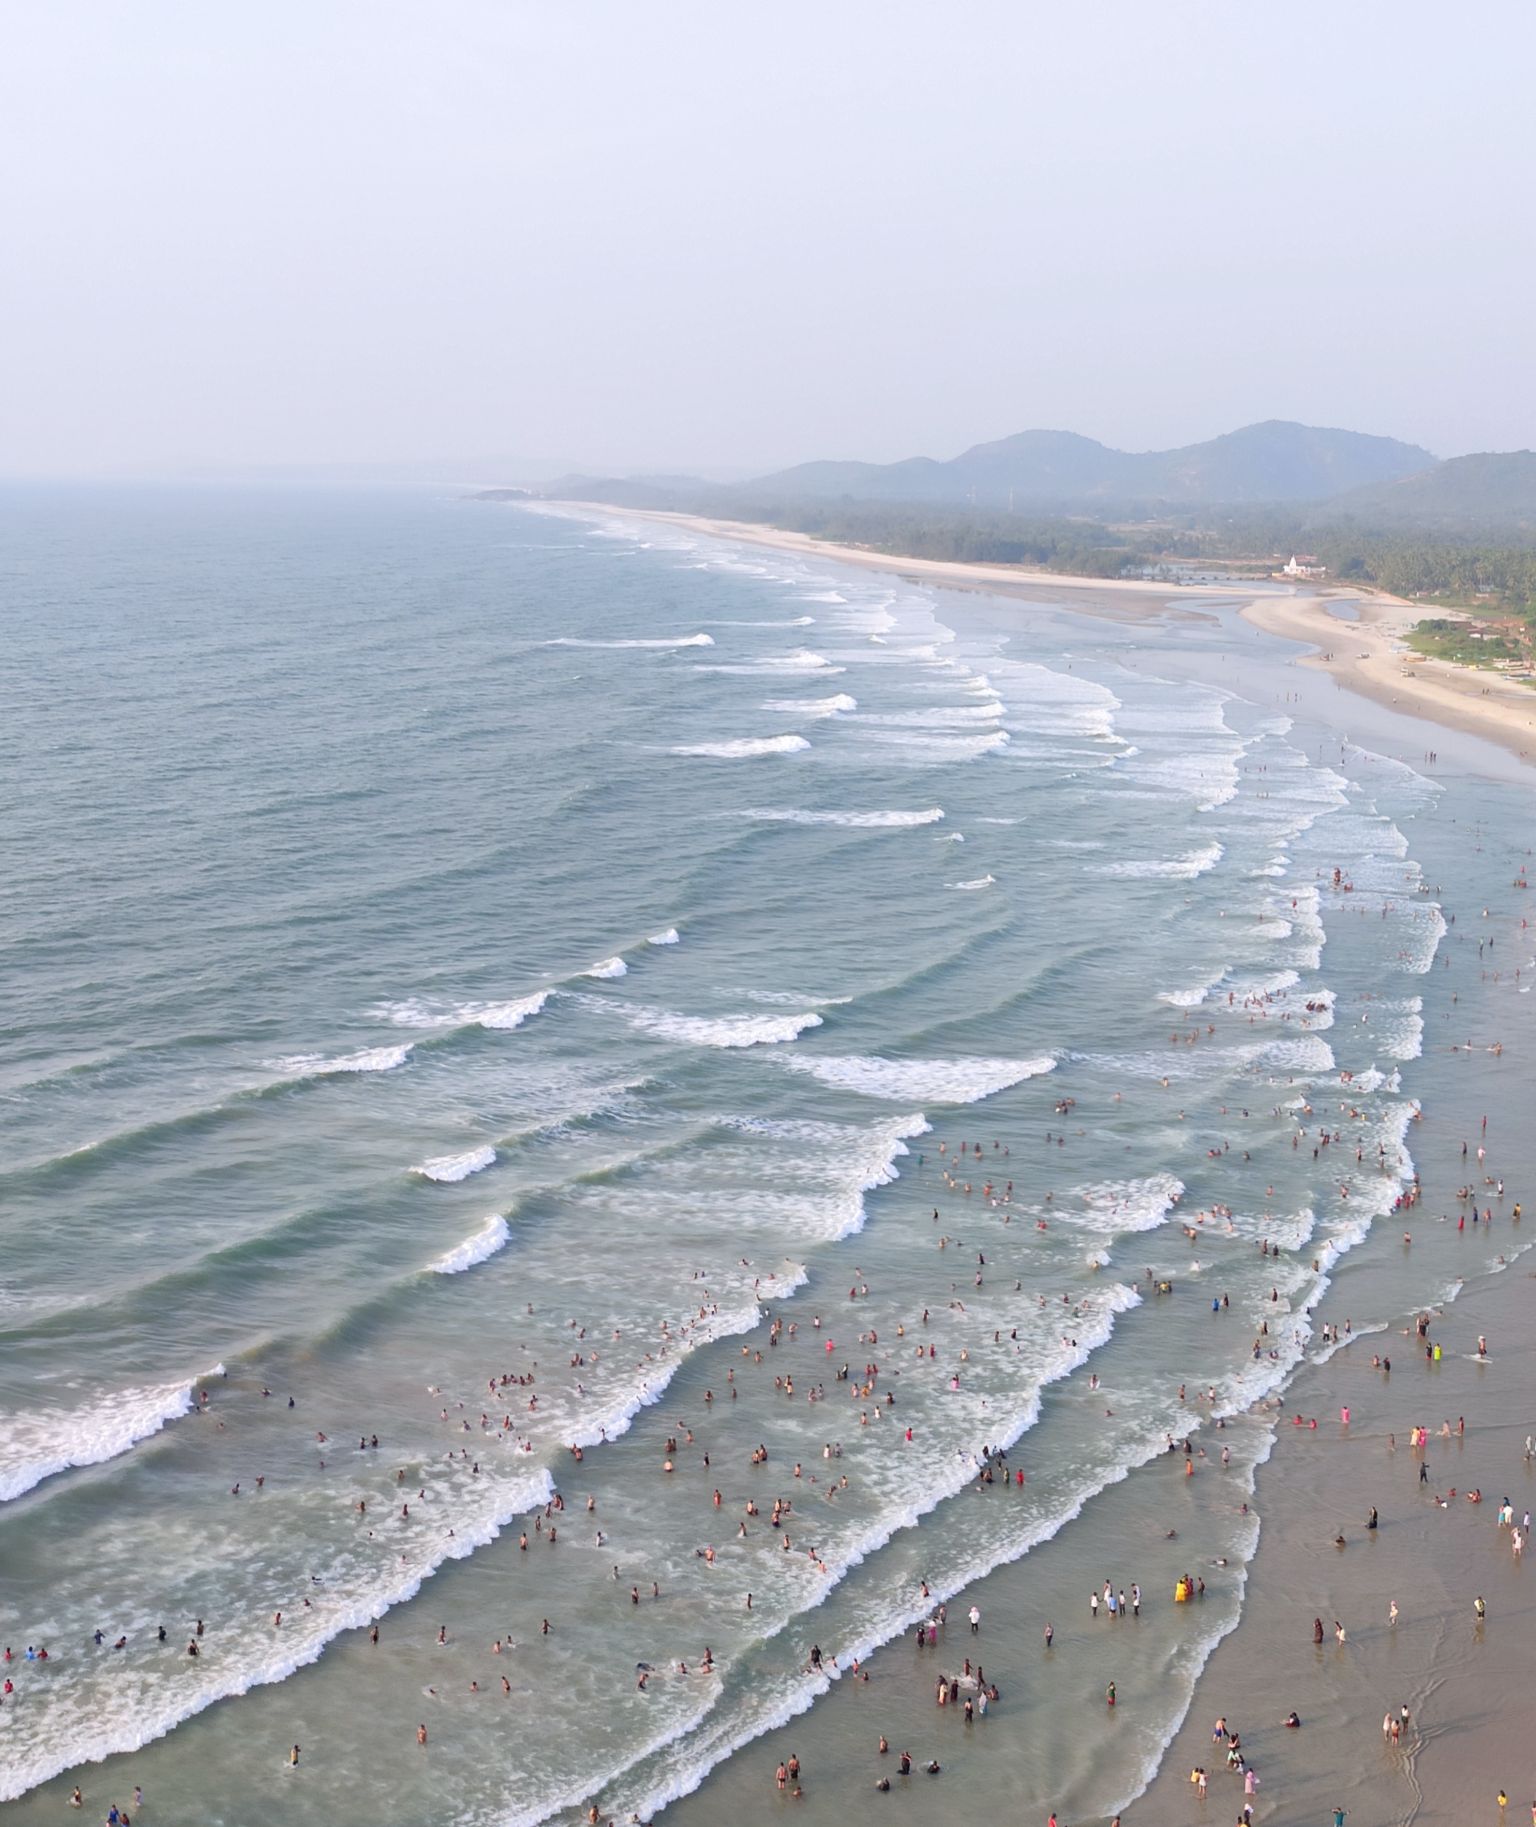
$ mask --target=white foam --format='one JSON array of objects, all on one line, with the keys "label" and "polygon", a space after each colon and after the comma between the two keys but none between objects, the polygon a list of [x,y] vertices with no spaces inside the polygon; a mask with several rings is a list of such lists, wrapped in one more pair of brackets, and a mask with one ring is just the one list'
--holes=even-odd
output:
[{"label": "white foam", "polygon": [[726,993],[743,996],[746,1000],[784,1007],[802,1007],[807,1004],[815,1006],[839,1006],[850,1002],[852,997],[821,996],[792,992],[747,988],[732,989]]},{"label": "white foam", "polygon": [[[193,1407],[195,1382],[180,1382],[115,1390],[70,1410],[10,1412],[0,1424],[0,1502],[13,1500],[45,1479],[71,1469],[103,1463],[130,1450],[138,1442],[160,1431],[170,1421],[190,1413]],[[223,1375],[223,1366],[218,1364],[207,1375]]]},{"label": "white foam", "polygon": [[287,1679],[297,1670],[318,1660],[333,1637],[368,1625],[418,1593],[424,1581],[449,1560],[466,1558],[496,1538],[514,1518],[549,1501],[555,1489],[549,1471],[543,1467],[510,1476],[484,1476],[473,1479],[473,1507],[457,1514],[451,1535],[434,1534],[431,1545],[412,1539],[410,1559],[404,1553],[382,1580],[362,1586],[323,1582],[312,1587],[312,1604],[287,1614],[282,1631],[268,1633],[270,1647],[262,1654],[206,1652],[195,1664],[183,1662],[181,1679],[135,1690],[132,1707],[119,1711],[96,1708],[59,1741],[34,1742],[28,1755],[12,1758],[0,1770],[0,1800],[10,1800],[72,1767],[142,1747],[218,1701]]},{"label": "white foam", "polygon": [[868,1056],[844,1056],[792,1054],[779,1056],[779,1063],[790,1069],[810,1075],[829,1085],[885,1100],[967,1104],[978,1102],[1024,1080],[1052,1070],[1056,1062],[1050,1055],[1024,1059],[976,1057],[894,1060]]},{"label": "white foam", "polygon": [[1102,865],[1099,873],[1111,876],[1127,878],[1158,878],[1190,880],[1213,869],[1225,852],[1221,842],[1213,841],[1198,849],[1169,860],[1128,860]]},{"label": "white foam", "polygon": [[504,1247],[509,1240],[510,1232],[505,1217],[494,1214],[471,1235],[428,1265],[429,1272],[444,1274],[462,1273],[486,1260]]},{"label": "white foam", "polygon": [[946,735],[913,733],[893,730],[871,730],[866,733],[872,741],[897,750],[904,756],[924,765],[933,762],[970,759],[997,752],[1007,747],[1012,740],[1006,731],[1000,729],[985,733],[964,735],[957,732]]},{"label": "white foam", "polygon": [[706,633],[698,632],[688,636],[671,638],[645,638],[601,640],[561,637],[545,642],[546,646],[598,649],[670,649],[714,646],[713,638]]},{"label": "white foam", "polygon": [[440,1183],[457,1183],[493,1165],[497,1158],[496,1148],[486,1145],[460,1154],[430,1159],[411,1169],[415,1174]]},{"label": "white foam", "polygon": [[1205,1001],[1210,991],[1223,980],[1226,973],[1225,966],[1212,973],[1204,976],[1196,983],[1188,987],[1157,992],[1157,1000],[1174,1007],[1184,1009],[1197,1007]]},{"label": "white foam", "polygon": [[815,699],[771,699],[764,702],[763,709],[803,717],[825,718],[857,710],[857,701],[851,694],[837,693],[825,698]]},{"label": "white foam", "polygon": [[794,1156],[786,1171],[791,1190],[755,1192],[752,1199],[753,1214],[769,1218],[776,1232],[823,1244],[840,1241],[862,1230],[867,1220],[865,1194],[898,1178],[898,1162],[909,1153],[907,1141],[928,1131],[929,1126],[922,1114],[913,1112],[868,1126],[811,1120],[723,1116],[717,1119],[723,1126],[796,1144]]},{"label": "white foam", "polygon": [[1415,945],[1397,963],[1397,968],[1409,974],[1424,974],[1430,969],[1441,941],[1448,929],[1439,904],[1429,904],[1411,909],[1411,921],[1416,934]]},{"label": "white foam", "polygon": [[752,620],[728,618],[719,618],[710,621],[707,625],[713,626],[780,629],[814,625],[815,617],[808,615],[804,615],[797,617],[778,620]]},{"label": "white foam", "polygon": [[966,729],[978,722],[996,722],[1003,714],[1003,704],[994,698],[981,703],[962,706],[936,706],[876,714],[868,719],[872,724],[924,729]]},{"label": "white foam", "polygon": [[502,1031],[516,1030],[526,1020],[543,1009],[548,999],[548,992],[541,991],[526,997],[505,1002],[474,1005],[473,1021],[486,1030]]},{"label": "white foam", "polygon": [[1416,996],[1408,999],[1375,998],[1362,1014],[1360,1038],[1376,1051],[1392,1059],[1407,1060],[1420,1057],[1423,1050],[1424,1027],[1421,998]]},{"label": "white foam", "polygon": [[1076,1189],[1075,1194],[1084,1208],[1078,1212],[1065,1205],[1057,1215],[1090,1230],[1106,1234],[1146,1232],[1162,1225],[1183,1195],[1184,1184],[1171,1174],[1162,1173],[1124,1181],[1109,1181],[1084,1184]]},{"label": "white foam", "polygon": [[726,1049],[735,1049],[790,1042],[806,1029],[820,1025],[823,1017],[811,1010],[777,1016],[759,1015],[692,1016],[638,1003],[616,1002],[610,1003],[579,996],[575,999],[586,1005],[618,1015],[634,1029],[676,1043]]},{"label": "white foam", "polygon": [[738,675],[788,673],[842,672],[843,668],[836,666],[824,655],[812,650],[801,648],[780,655],[761,655],[737,664],[720,664],[700,665],[697,671]]},{"label": "white foam", "polygon": [[944,884],[948,889],[964,891],[975,891],[994,884],[997,878],[989,873],[981,877],[968,880]]},{"label": "white foam", "polygon": [[581,974],[589,978],[606,979],[616,979],[627,974],[627,966],[622,957],[616,955],[596,963]]},{"label": "white foam", "polygon": [[814,826],[836,826],[854,828],[893,828],[925,825],[941,821],[946,815],[941,807],[915,811],[893,810],[861,811],[819,811],[798,809],[746,808],[731,815],[759,822],[782,822]]},{"label": "white foam", "polygon": [[318,1054],[294,1056],[267,1062],[270,1068],[296,1081],[338,1075],[387,1071],[403,1065],[413,1051],[413,1043],[406,1043],[398,1046],[363,1049],[349,1055],[330,1057]]},{"label": "white foam", "polygon": [[654,946],[666,946],[675,945],[680,942],[680,936],[678,930],[674,927],[670,927],[662,931],[651,935],[647,939],[647,943]]},{"label": "white foam", "polygon": [[1334,1073],[1338,1069],[1332,1050],[1322,1036],[1308,1034],[1268,1042],[1257,1051],[1258,1063],[1302,1075],[1322,1075]]},{"label": "white foam", "polygon": [[796,600],[817,602],[831,604],[845,604],[850,600],[835,589],[823,592],[814,592],[802,593]]},{"label": "white foam", "polygon": [[1006,675],[1000,687],[1006,694],[1015,728],[1056,738],[1081,736],[1097,742],[1119,744],[1114,715],[1121,703],[1108,688],[1071,673],[1062,673],[1035,662],[1014,662],[998,660],[995,668]]},{"label": "white foam", "polygon": [[785,734],[766,738],[740,738],[718,742],[674,746],[670,752],[677,756],[726,759],[755,758],[806,751],[811,745],[807,739],[797,734]]},{"label": "white foam", "polygon": [[759,663],[765,667],[782,667],[800,670],[817,670],[830,666],[830,662],[824,655],[801,647],[783,656],[763,656]]},{"label": "white foam", "polygon": [[373,1012],[400,1026],[435,1030],[474,1026],[500,1031],[514,1030],[543,1009],[548,999],[549,991],[540,991],[522,998],[504,1001],[448,1003],[426,999],[411,999],[377,1005]]},{"label": "white foam", "polygon": [[[879,1617],[867,1619],[858,1638],[840,1645],[836,1662],[798,1681],[788,1693],[778,1684],[763,1691],[755,1711],[709,1709],[694,1745],[694,1722],[685,1721],[656,1745],[642,1749],[621,1774],[625,1787],[618,1803],[606,1812],[649,1821],[673,1802],[697,1790],[711,1769],[762,1734],[781,1728],[811,1706],[849,1666],[864,1659],[1004,1560],[1017,1560],[1077,1518],[1100,1485],[1077,1493],[1001,1552],[985,1544],[977,1561],[916,1598],[908,1581],[894,1584]],[[1106,1289],[1097,1311],[1077,1322],[1075,1344],[1052,1355],[1021,1407],[1002,1428],[991,1422],[998,1446],[1010,1449],[1038,1420],[1045,1388],[1081,1367],[1112,1335],[1116,1315],[1140,1304],[1139,1292],[1121,1284]],[[899,1511],[888,1511],[870,1524],[862,1539],[847,1547],[835,1572],[839,1580],[902,1530],[918,1528],[920,1520],[974,1479],[977,1467],[972,1455],[960,1453],[947,1473],[926,1482],[922,1492]],[[1103,1483],[1116,1483],[1130,1475],[1131,1465],[1113,1467]],[[514,1827],[533,1827],[535,1815],[518,1816]],[[1139,1463],[1144,1463],[1160,1449],[1149,1445]],[[571,1793],[571,1805],[585,1796],[585,1789]]]}]

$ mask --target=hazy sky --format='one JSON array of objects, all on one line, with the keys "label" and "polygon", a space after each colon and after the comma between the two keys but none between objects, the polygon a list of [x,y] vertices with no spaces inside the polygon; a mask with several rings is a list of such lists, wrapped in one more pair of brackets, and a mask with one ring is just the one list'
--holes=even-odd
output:
[{"label": "hazy sky", "polygon": [[939,455],[1028,426],[1069,427],[1133,449],[1182,443],[1270,415],[1391,433],[1446,453],[1536,444],[1536,140],[1529,94],[1536,63],[1536,0],[1273,0],[706,0],[192,0],[0,0],[0,474],[519,454],[611,467],[768,467],[806,457]]}]

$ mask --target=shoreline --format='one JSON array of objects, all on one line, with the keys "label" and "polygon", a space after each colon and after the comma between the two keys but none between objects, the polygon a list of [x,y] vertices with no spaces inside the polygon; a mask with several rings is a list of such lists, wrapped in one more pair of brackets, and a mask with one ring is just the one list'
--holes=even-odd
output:
[{"label": "shoreline", "polygon": [[[1520,1704],[1536,1596],[1497,1516],[1502,1500],[1536,1512],[1536,1465],[1522,1444],[1535,1429],[1536,1345],[1530,1330],[1536,1268],[1515,1206],[1536,1182],[1536,1140],[1520,1117],[1536,1012],[1510,969],[1489,969],[1485,944],[1523,967],[1529,955],[1528,900],[1516,888],[1475,898],[1434,888],[1452,917],[1430,973],[1406,981],[1424,996],[1423,1054],[1403,1062],[1404,1091],[1422,1105],[1408,1137],[1422,1192],[1411,1210],[1383,1213],[1313,1315],[1353,1334],[1335,1349],[1319,1338],[1280,1395],[1228,1420],[1234,1466],[1213,1463],[1218,1435],[1202,1431],[1202,1463],[1192,1481],[1165,1480],[1179,1547],[1129,1534],[1110,1486],[1084,1506],[1073,1539],[1051,1538],[992,1570],[949,1602],[957,1618],[972,1598],[1003,1638],[988,1641],[986,1661],[1023,1708],[993,1757],[1019,1760],[1032,1691],[1070,1684],[1088,1696],[1102,1692],[1104,1651],[1123,1624],[1084,1630],[1073,1598],[1129,1555],[1156,1606],[1171,1584],[1166,1557],[1209,1554],[1210,1516],[1250,1505],[1257,1539],[1233,1561],[1240,1608],[1203,1660],[1181,1720],[1158,1750],[1147,1785],[1118,1804],[1127,1827],[1174,1827],[1233,1820],[1249,1798],[1256,1827],[1327,1821],[1340,1806],[1358,1821],[1414,1827],[1505,1821],[1494,1799],[1502,1788],[1519,1811],[1536,1795],[1536,1771]],[[925,1663],[915,1680],[899,1637],[872,1653],[868,1687],[845,1677],[809,1711],[766,1733],[666,1812],[681,1825],[750,1810],[766,1769],[794,1751],[822,1778],[828,1751],[861,1739],[857,1770],[832,1766],[841,1818],[867,1819],[859,1794],[880,1772],[874,1733],[925,1746],[935,1740]],[[1218,1716],[1238,1730],[1260,1786],[1250,1798],[1211,1734]],[[1465,839],[1442,828],[1426,879],[1451,884]],[[1115,1731],[1141,1731],[1149,1697],[1122,1682]],[[1107,1827],[1111,1809],[1081,1802],[1056,1808],[1062,1827]],[[1476,1203],[1493,1221],[1458,1228],[1459,1187],[1487,1174]],[[1404,1306],[1396,1276],[1411,1249],[1423,1294]],[[1275,1430],[1248,1483],[1246,1441],[1255,1427]],[[1382,1718],[1406,1706],[1411,1724],[1399,1744],[1385,1738]],[[1427,1363],[1414,1320],[1422,1311],[1444,1360]],[[1210,1799],[1202,1806],[1189,1780],[1196,1766],[1210,1772]],[[1057,1617],[1055,1648],[1039,1649],[1040,1620]],[[1483,1142],[1489,1158],[1476,1166],[1461,1150]],[[1424,1451],[1409,1444],[1413,1426],[1429,1431]],[[1213,1608],[1223,1603],[1219,1573],[1210,1577]],[[1323,1619],[1325,1642],[1313,1643],[1312,1618]]]},{"label": "shoreline", "polygon": [[905,579],[963,591],[1057,605],[1119,621],[1136,622],[1155,620],[1169,612],[1169,599],[1176,596],[1229,605],[1243,598],[1244,590],[1207,585],[1158,583],[1150,580],[1093,578],[1008,566],[877,553],[766,525],[649,509],[617,508],[607,504],[573,500],[550,504],[670,525],[704,536],[789,553],[796,556],[886,572]]},{"label": "shoreline", "polygon": [[[1265,596],[1245,603],[1242,617],[1267,633],[1313,646],[1317,652],[1297,656],[1299,664],[1330,675],[1338,684],[1381,705],[1494,742],[1528,764],[1536,764],[1536,691],[1499,674],[1431,658],[1410,656],[1405,644],[1407,632],[1426,616],[1420,607],[1387,594],[1340,588],[1310,596]],[[1329,603],[1354,603],[1360,619],[1349,622],[1330,613]]]},{"label": "shoreline", "polygon": [[[617,508],[608,504],[574,501],[555,504],[675,526],[704,536],[877,571],[944,588],[1059,606],[1119,622],[1138,623],[1206,616],[1218,605],[1237,605],[1243,618],[1264,632],[1314,647],[1317,652],[1297,657],[1300,664],[1329,675],[1340,686],[1379,705],[1492,742],[1528,765],[1536,765],[1536,692],[1503,676],[1435,659],[1407,658],[1403,637],[1427,612],[1399,598],[1364,588],[1329,587],[1321,592],[1250,595],[1239,579],[1231,587],[1202,584],[1171,584],[1135,579],[1095,579],[1017,567],[876,553],[765,525],[652,509]],[[1329,613],[1330,602],[1355,603],[1360,619],[1349,622]],[[1181,611],[1178,599],[1190,598],[1191,609]]]}]

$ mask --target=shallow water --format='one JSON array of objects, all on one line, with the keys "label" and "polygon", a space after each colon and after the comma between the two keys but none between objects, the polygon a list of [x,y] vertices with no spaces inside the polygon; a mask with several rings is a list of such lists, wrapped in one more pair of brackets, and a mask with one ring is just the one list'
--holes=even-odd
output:
[{"label": "shallow water", "polygon": [[[1259,666],[1243,696],[1218,674],[1253,638],[1223,621],[1168,634],[996,606],[646,526],[411,497],[79,493],[9,497],[11,718],[0,739],[18,860],[0,888],[8,1030],[0,1054],[7,1137],[0,1226],[0,1531],[8,1641],[49,1645],[0,1710],[0,1788],[22,1820],[57,1808],[69,1785],[210,1819],[533,1821],[655,1811],[826,1688],[830,1663],[862,1656],[1026,1552],[1083,1591],[1109,1576],[1157,1595],[1116,1665],[1165,1701],[1105,1746],[1070,1730],[1079,1695],[1034,1694],[1029,1757],[1008,1793],[1104,1809],[1144,1780],[1210,1646],[1235,1615],[1253,1519],[1192,1489],[1170,1500],[1169,1437],[1230,1446],[1235,1490],[1268,1443],[1246,1412],[1301,1359],[1315,1303],[1403,1188],[1426,984],[1443,928],[1418,843],[1502,792],[1324,737]],[[1181,1561],[1151,1526],[1177,1500],[1210,1588],[1197,1622],[1166,1603]],[[987,1446],[1027,1483],[972,1489]],[[1103,1559],[1114,1536],[1143,1543],[1122,1573]]]}]

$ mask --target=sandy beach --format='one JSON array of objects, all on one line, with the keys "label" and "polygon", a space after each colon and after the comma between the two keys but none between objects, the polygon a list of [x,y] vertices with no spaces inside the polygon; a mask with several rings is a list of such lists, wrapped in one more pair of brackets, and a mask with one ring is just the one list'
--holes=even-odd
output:
[{"label": "sandy beach", "polygon": [[569,502],[564,505],[630,519],[643,519],[674,525],[702,535],[889,573],[945,588],[1068,606],[1077,611],[1123,621],[1154,619],[1167,613],[1171,597],[1230,603],[1242,597],[1243,589],[1198,585],[1175,585],[1147,580],[1084,578],[1008,565],[992,565],[884,554],[766,525],[656,510],[616,509],[600,503]]},{"label": "sandy beach", "polygon": [[[1244,617],[1267,632],[1316,646],[1318,652],[1301,660],[1370,700],[1490,740],[1526,761],[1536,758],[1536,690],[1498,674],[1407,654],[1407,631],[1435,610],[1380,593],[1339,588],[1322,593],[1273,592],[1249,599],[1240,579],[1230,587],[1201,584],[1179,585],[1136,579],[1090,579],[1005,565],[987,565],[877,553],[759,524],[653,510],[603,508],[602,504],[570,503],[575,506],[678,526],[708,536],[885,572],[943,587],[1064,606],[1076,611],[1129,623],[1210,612],[1198,605],[1241,602]],[[1329,604],[1352,604],[1358,620],[1332,614]]]},{"label": "sandy beach", "polygon": [[[1409,629],[1435,611],[1387,595],[1337,590],[1322,595],[1264,596],[1246,603],[1243,616],[1267,632],[1314,645],[1320,650],[1300,663],[1328,673],[1344,686],[1375,701],[1493,741],[1529,761],[1536,756],[1536,690],[1500,674],[1409,654],[1404,643]],[[1346,621],[1330,611],[1330,603],[1353,605],[1359,619]]]},{"label": "sandy beach", "polygon": [[[1448,1292],[1464,1275],[1470,1285],[1452,1304],[1421,1309],[1442,1358],[1428,1360],[1414,1314],[1399,1314],[1388,1330],[1362,1334],[1298,1376],[1287,1392],[1274,1452],[1257,1477],[1260,1542],[1250,1569],[1241,1624],[1207,1663],[1188,1717],[1149,1792],[1127,1812],[1138,1827],[1169,1827],[1198,1818],[1235,1820],[1245,1796],[1211,1730],[1224,1715],[1259,1776],[1256,1821],[1326,1821],[1340,1805],[1357,1821],[1449,1827],[1503,1820],[1495,1798],[1505,1788],[1512,1822],[1536,1799],[1536,1752],[1512,1695],[1523,1689],[1535,1598],[1498,1511],[1507,1497],[1517,1529],[1536,1502],[1536,1468],[1524,1444],[1536,1427],[1533,1286],[1515,1203],[1536,1178],[1536,1146],[1518,1114],[1518,1082],[1530,1047],[1531,1007],[1507,972],[1495,981],[1471,946],[1493,934],[1513,951],[1523,935],[1521,896],[1485,921],[1466,909],[1446,948],[1460,1002],[1428,1027],[1425,1052],[1438,1056],[1434,1094],[1409,1140],[1424,1188],[1418,1205],[1402,1214],[1402,1257],[1427,1255]],[[1349,1295],[1357,1315],[1371,1311],[1382,1269],[1365,1266]],[[1497,1034],[1507,1052],[1456,1050],[1462,1015],[1482,1040]],[[1456,1196],[1471,1181],[1492,1223],[1457,1225],[1474,1204]],[[1382,1718],[1406,1705],[1411,1723],[1397,1744],[1384,1737]],[[1189,1778],[1197,1766],[1210,1773],[1209,1797],[1202,1811]],[[1429,1430],[1425,1449],[1412,1448],[1413,1427]],[[1303,1721],[1298,1731],[1282,1723],[1293,1708]]]}]

